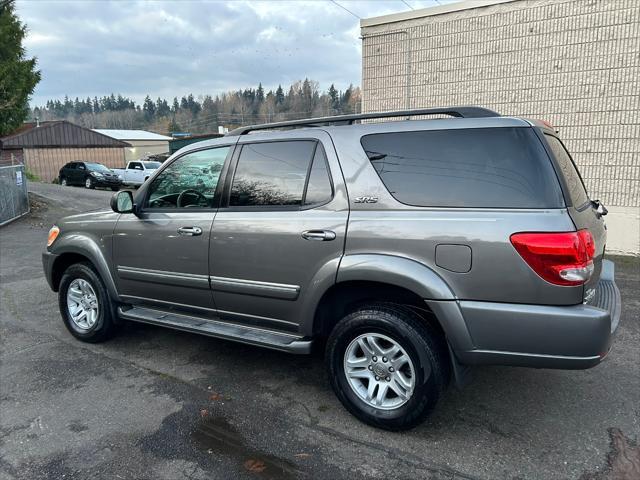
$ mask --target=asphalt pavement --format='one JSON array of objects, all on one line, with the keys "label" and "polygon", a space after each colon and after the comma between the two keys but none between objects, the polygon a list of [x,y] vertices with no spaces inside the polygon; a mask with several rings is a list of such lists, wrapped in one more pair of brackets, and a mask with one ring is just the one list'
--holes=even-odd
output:
[{"label": "asphalt pavement", "polygon": [[0,229],[0,479],[115,479],[308,478],[533,479],[628,480],[640,478],[640,261],[616,256],[617,282],[622,291],[623,313],[614,348],[604,363],[587,371],[562,371],[499,367],[475,368],[473,382],[461,391],[452,387],[427,422],[409,432],[391,433],[366,426],[347,413],[334,396],[325,375],[322,356],[295,356],[215,339],[132,323],[114,340],[96,345],[78,342],[64,328],[58,311],[56,294],[50,291],[42,274],[40,254],[49,228],[56,218],[75,212],[107,207],[112,192],[32,183],[32,213]]}]

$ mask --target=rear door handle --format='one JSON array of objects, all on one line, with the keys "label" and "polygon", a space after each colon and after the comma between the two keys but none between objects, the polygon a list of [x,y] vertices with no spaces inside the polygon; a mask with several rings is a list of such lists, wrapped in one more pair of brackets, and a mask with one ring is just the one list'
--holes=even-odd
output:
[{"label": "rear door handle", "polygon": [[202,228],[195,226],[191,226],[193,227],[181,227],[177,229],[177,231],[179,235],[188,236],[197,236],[202,234]]},{"label": "rear door handle", "polygon": [[303,239],[314,241],[326,241],[335,240],[336,236],[335,232],[328,230],[308,230],[301,233]]}]

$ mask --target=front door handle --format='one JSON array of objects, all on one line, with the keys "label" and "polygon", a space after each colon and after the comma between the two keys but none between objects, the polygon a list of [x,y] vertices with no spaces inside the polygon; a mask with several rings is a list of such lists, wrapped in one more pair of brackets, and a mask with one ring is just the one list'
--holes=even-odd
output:
[{"label": "front door handle", "polygon": [[326,241],[335,240],[336,236],[335,232],[328,230],[308,230],[301,233],[303,239],[314,241]]},{"label": "front door handle", "polygon": [[197,236],[202,234],[202,228],[195,226],[191,226],[193,227],[181,227],[177,229],[177,231],[179,235],[188,236]]}]

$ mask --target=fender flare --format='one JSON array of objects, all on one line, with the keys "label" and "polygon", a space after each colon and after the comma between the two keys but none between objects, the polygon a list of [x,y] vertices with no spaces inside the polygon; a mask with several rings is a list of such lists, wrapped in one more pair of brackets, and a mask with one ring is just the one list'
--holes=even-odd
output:
[{"label": "fender flare", "polygon": [[345,255],[340,264],[337,275],[336,283],[358,280],[364,280],[390,284],[410,290],[425,300],[455,300],[456,298],[449,286],[437,273],[424,264],[408,258],[390,255],[378,254],[357,254],[353,255]]},{"label": "fender flare", "polygon": [[[404,257],[382,254],[356,254],[343,256],[338,266],[335,281],[328,281],[326,274],[321,275],[322,279],[314,278],[313,287],[313,295],[306,299],[301,318],[306,319],[301,329],[306,334],[312,334],[316,311],[325,294],[330,288],[345,282],[356,281],[369,281],[393,285],[411,291],[422,298],[435,315],[444,331],[453,351],[464,351],[472,348],[473,343],[458,304],[457,298],[446,282],[433,270],[423,263]],[[335,263],[331,262],[331,267],[336,268]]]},{"label": "fender flare", "polygon": [[[85,257],[93,264],[104,283],[107,290],[112,299],[118,300],[119,297],[115,281],[109,268],[107,260],[104,255],[96,240],[89,236],[74,232],[57,239],[51,252],[59,257],[67,253],[77,254]],[[53,267],[55,270],[55,262]]]}]

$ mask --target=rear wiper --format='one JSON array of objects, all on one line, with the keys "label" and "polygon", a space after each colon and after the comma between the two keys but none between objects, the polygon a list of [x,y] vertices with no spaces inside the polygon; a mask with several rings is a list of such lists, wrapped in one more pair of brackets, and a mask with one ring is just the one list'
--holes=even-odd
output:
[{"label": "rear wiper", "polygon": [[376,152],[369,151],[365,151],[370,161],[380,160],[384,159],[387,155],[388,154],[384,154]]}]

